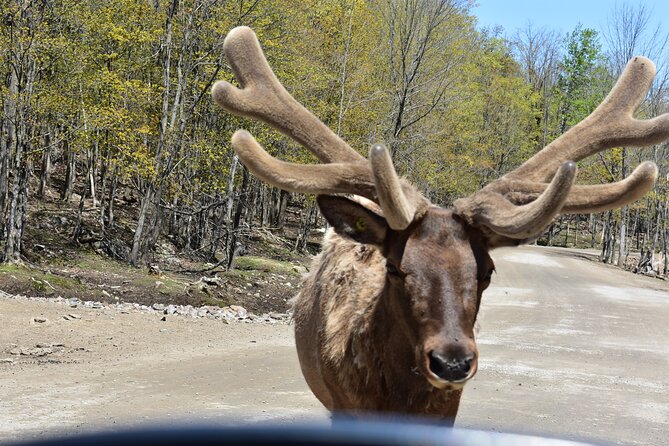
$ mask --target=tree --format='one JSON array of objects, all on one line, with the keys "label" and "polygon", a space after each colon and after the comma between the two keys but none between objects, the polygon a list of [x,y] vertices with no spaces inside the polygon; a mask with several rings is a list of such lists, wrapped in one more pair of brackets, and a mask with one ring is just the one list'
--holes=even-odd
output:
[{"label": "tree", "polygon": [[[652,12],[643,4],[634,7],[624,3],[615,5],[612,11],[604,35],[608,48],[608,58],[611,72],[616,78],[629,60],[636,54],[642,54],[654,60],[658,68],[658,72],[649,96],[648,104],[655,102],[654,111],[656,111],[658,98],[665,95],[669,76],[668,70],[669,54],[669,33],[663,31],[659,25],[651,27]],[[619,235],[618,266],[624,267],[629,253],[628,239],[629,213],[629,206],[621,208],[621,215],[619,225]],[[630,170],[630,161],[627,149],[622,147],[617,165],[620,179],[626,176]],[[654,157],[657,161],[657,150],[654,150]],[[650,229],[651,224],[648,220],[646,226]],[[655,209],[660,209],[656,204]]]},{"label": "tree", "polygon": [[597,77],[601,75],[602,55],[597,33],[594,29],[584,28],[580,25],[566,39],[567,52],[562,61],[556,87],[560,103],[558,111],[559,121],[559,134],[563,133],[570,127],[579,122],[591,113],[601,100],[601,83],[597,82]]},{"label": "tree", "polygon": [[[179,0],[171,0],[166,12],[162,51],[162,94],[160,114],[153,164],[154,177],[150,181],[145,183],[136,230],[130,254],[130,262],[137,265],[155,244],[162,229],[162,208],[159,204],[163,199],[175,166],[181,161],[184,141],[191,120],[222,66],[221,54],[213,50],[221,50],[222,36],[212,42],[213,48],[202,47],[202,31],[201,22],[209,19],[211,14],[218,12],[215,7],[217,2],[213,0],[195,0],[191,3],[181,4]],[[213,70],[203,70],[202,65],[213,64]]]},{"label": "tree", "polygon": [[[409,135],[408,131],[444,104],[445,93],[451,88],[467,55],[468,44],[472,42],[467,35],[472,28],[472,19],[466,13],[471,4],[463,0],[432,1],[428,0],[398,0],[378,5],[384,20],[384,38],[388,44],[386,50],[389,110],[384,139],[389,148],[393,160],[401,171],[407,171],[412,159],[410,146],[415,144],[416,135]],[[400,160],[408,160],[408,164],[396,163]]]},{"label": "tree", "polygon": [[11,1],[0,6],[0,16],[4,18],[0,29],[4,48],[2,60],[4,66],[3,77],[7,81],[3,89],[2,142],[0,146],[0,215],[3,225],[2,235],[4,242],[2,259],[6,262],[17,262],[21,260],[22,239],[25,224],[30,174],[32,170],[32,161],[30,155],[33,143],[40,129],[35,124],[35,120],[38,98],[36,84],[49,60],[40,53],[41,45],[48,45],[48,41],[43,39],[46,26],[53,5],[49,2],[38,3]]},{"label": "tree", "polygon": [[441,110],[429,119],[432,125],[440,129],[439,136],[433,139],[433,143],[420,150],[419,170],[421,174],[421,188],[430,192],[436,201],[450,203],[455,199],[474,192],[518,165],[532,153],[538,137],[538,104],[539,96],[525,80],[518,64],[513,58],[507,41],[483,33],[479,38],[477,49],[471,52],[467,63],[462,66],[462,75],[447,94],[453,98],[448,109]]},{"label": "tree", "polygon": [[551,120],[552,111],[555,105],[555,93],[560,55],[560,44],[561,40],[557,32],[544,29],[536,29],[529,24],[524,28],[519,30],[513,40],[512,45],[516,59],[520,66],[526,80],[532,87],[534,91],[540,94],[541,124],[542,136],[539,140],[537,150],[546,146],[555,136],[555,129]]}]

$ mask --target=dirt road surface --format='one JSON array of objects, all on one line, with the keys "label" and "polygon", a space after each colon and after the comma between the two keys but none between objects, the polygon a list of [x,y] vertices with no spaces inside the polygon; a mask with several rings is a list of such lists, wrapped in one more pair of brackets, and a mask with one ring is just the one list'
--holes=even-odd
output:
[{"label": "dirt road surface", "polygon": [[[294,349],[291,326],[232,323],[176,316],[136,313],[123,314],[116,310],[76,308],[54,303],[0,298],[0,442],[142,425],[208,423],[303,422],[328,423],[328,415],[310,393],[301,376]],[[492,286],[483,296],[479,342],[481,360],[477,376],[466,388],[456,426],[555,436],[568,439],[587,439],[616,444],[667,445],[669,440],[669,285],[665,282],[628,273],[591,261],[584,252],[544,248],[528,247],[494,251],[497,269]]]}]

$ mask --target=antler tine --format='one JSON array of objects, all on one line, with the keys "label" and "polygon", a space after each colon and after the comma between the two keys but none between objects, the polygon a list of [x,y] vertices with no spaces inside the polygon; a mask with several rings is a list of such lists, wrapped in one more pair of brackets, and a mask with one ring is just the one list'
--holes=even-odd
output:
[{"label": "antler tine", "polygon": [[384,211],[384,215],[390,227],[394,229],[402,230],[408,227],[413,220],[417,210],[417,206],[420,201],[414,200],[410,203],[403,189],[403,186],[393,166],[391,158],[389,153],[385,146],[379,144],[372,147],[369,156],[376,187],[379,204]]},{"label": "antler tine", "polygon": [[607,97],[589,116],[562,135],[504,178],[543,182],[553,174],[560,164],[568,160],[578,161],[603,150],[614,147],[625,146],[639,147],[658,143],[669,138],[669,113],[647,120],[636,120],[632,115],[645,98],[655,76],[655,64],[645,57],[638,56],[629,61],[621,76]]},{"label": "antler tine", "polygon": [[291,192],[320,194],[354,193],[373,200],[377,200],[375,186],[369,163],[364,158],[357,162],[304,165],[282,161],[271,156],[257,142],[250,133],[239,129],[232,137],[232,146],[249,170],[260,179],[274,186]]},{"label": "antler tine", "polygon": [[[638,199],[653,187],[658,171],[654,163],[644,162],[626,179],[611,184],[572,186],[573,180],[567,181],[565,166],[606,149],[619,146],[643,146],[658,143],[669,138],[669,113],[647,120],[634,119],[633,114],[645,98],[655,76],[655,66],[650,60],[643,57],[634,57],[627,65],[620,78],[604,101],[585,119],[573,127],[513,171],[486,186],[471,196],[455,202],[456,211],[465,217],[471,224],[484,226],[501,235],[516,239],[525,239],[532,230],[538,235],[557,213],[587,213],[598,212],[620,207]],[[535,214],[523,211],[527,206],[534,206],[545,211]],[[565,189],[560,193],[554,190],[560,183]],[[550,184],[545,182],[558,170]],[[531,218],[537,218],[533,230]]]},{"label": "antler tine", "polygon": [[280,83],[267,62],[254,32],[249,27],[237,27],[230,31],[224,42],[224,51],[242,88],[239,89],[224,81],[217,82],[211,90],[215,102],[231,113],[263,121],[298,142],[311,151],[323,162],[357,162],[365,159],[360,155],[316,117],[293,98]]},{"label": "antler tine", "polygon": [[[640,198],[653,187],[658,174],[657,166],[653,162],[647,161],[642,163],[624,180],[612,183],[593,185],[574,185],[559,214],[591,213],[601,212],[621,207]],[[544,183],[530,183],[522,181],[510,181],[506,187],[511,191],[506,197],[515,204],[522,204],[532,201],[544,191],[548,185]]]},{"label": "antler tine", "polygon": [[302,165],[278,160],[267,153],[257,142],[250,133],[240,129],[232,136],[232,146],[251,172],[262,180],[279,188],[293,192],[319,194],[353,193],[378,202],[391,229],[400,230],[406,229],[420,210],[426,207],[428,201],[410,185],[399,178],[394,168],[388,150],[383,145],[375,145],[370,151],[370,161],[365,160],[357,162]]},{"label": "antler tine", "polygon": [[616,183],[587,186],[578,186],[572,191],[560,213],[568,214],[601,212],[621,207],[640,199],[653,188],[658,174],[658,169],[654,162],[646,161],[641,164],[625,179]]},{"label": "antler tine", "polygon": [[542,232],[551,222],[558,213],[567,199],[576,177],[577,168],[575,162],[569,161],[562,164],[549,185],[534,201],[523,205],[516,205],[507,200],[497,191],[483,189],[472,196],[455,201],[453,206],[456,213],[464,218],[471,224],[475,226],[483,226],[495,233],[502,236],[520,240],[531,238]]}]

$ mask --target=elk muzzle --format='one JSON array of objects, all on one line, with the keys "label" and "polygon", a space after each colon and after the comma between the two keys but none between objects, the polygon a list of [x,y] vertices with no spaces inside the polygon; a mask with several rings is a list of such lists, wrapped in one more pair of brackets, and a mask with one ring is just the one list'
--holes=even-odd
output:
[{"label": "elk muzzle", "polygon": [[448,386],[455,387],[461,386],[468,380],[473,377],[477,370],[477,360],[478,356],[476,347],[473,341],[467,342],[455,342],[443,344],[430,349],[426,349],[425,358],[426,373],[428,381],[435,387],[442,389]]}]

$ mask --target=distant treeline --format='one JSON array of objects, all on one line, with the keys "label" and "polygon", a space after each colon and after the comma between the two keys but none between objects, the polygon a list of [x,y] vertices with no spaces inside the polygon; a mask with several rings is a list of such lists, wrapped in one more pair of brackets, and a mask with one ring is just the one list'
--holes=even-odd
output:
[{"label": "distant treeline", "polygon": [[[620,4],[609,12],[606,33],[580,26],[567,35],[529,26],[506,36],[499,30],[477,30],[472,1],[464,0],[325,0],[238,0],[4,0],[0,6],[0,210],[2,258],[7,262],[20,260],[27,206],[55,188],[64,201],[80,196],[79,223],[84,205],[97,209],[95,231],[103,240],[115,237],[117,194],[131,188],[138,204],[130,223],[135,235],[115,255],[137,266],[149,260],[160,237],[167,237],[187,254],[230,259],[252,226],[282,228],[289,201],[300,209],[296,249],[304,249],[309,231],[319,220],[312,197],[293,196],[260,183],[239,164],[228,144],[232,131],[246,126],[274,154],[290,161],[315,162],[312,158],[274,131],[229,115],[211,104],[209,91],[218,78],[234,81],[222,53],[222,40],[232,27],[246,24],[255,30],[278,77],[293,95],[364,155],[372,143],[382,141],[389,147],[399,172],[414,181],[434,203],[447,204],[505,173],[589,114],[605,96],[630,56],[644,54],[657,63],[659,75],[639,114],[654,116],[667,110],[669,69],[666,31],[650,27],[650,11]],[[667,264],[657,263],[656,252],[667,252],[667,174],[669,167],[667,145],[642,149],[616,148],[580,166],[580,182],[599,183],[620,180],[642,159],[652,159],[660,166],[660,179],[653,193],[631,207],[591,217],[566,216],[555,223],[542,243],[579,244],[602,247],[602,260],[626,264],[631,247],[642,252],[641,269],[666,273]],[[72,238],[80,238],[82,225],[78,223]]]}]

